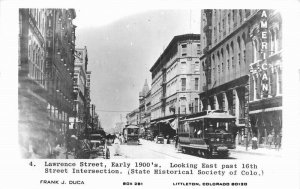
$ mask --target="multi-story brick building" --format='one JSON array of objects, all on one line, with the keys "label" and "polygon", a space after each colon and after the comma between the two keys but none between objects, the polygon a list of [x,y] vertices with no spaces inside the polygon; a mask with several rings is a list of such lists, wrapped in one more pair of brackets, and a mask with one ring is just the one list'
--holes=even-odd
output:
[{"label": "multi-story brick building", "polygon": [[[201,23],[201,49],[203,53],[200,58],[201,63],[200,78],[200,102],[201,110],[218,109],[227,110],[231,114],[237,117],[236,125],[239,126],[239,143],[243,142],[245,134],[244,128],[248,126],[249,114],[251,118],[252,131],[254,135],[259,135],[261,143],[261,136],[271,132],[265,132],[261,133],[266,127],[262,125],[267,122],[276,127],[270,120],[259,118],[259,112],[265,112],[269,106],[277,106],[276,109],[281,108],[281,53],[277,53],[281,48],[281,19],[279,14],[273,11],[268,11],[267,32],[269,42],[267,47],[272,53],[267,53],[267,61],[272,69],[268,71],[268,89],[268,95],[261,97],[262,79],[261,73],[257,78],[252,73],[249,81],[250,71],[249,65],[255,65],[261,61],[258,55],[262,42],[262,38],[258,36],[262,29],[259,25],[261,21],[260,17],[262,10],[234,9],[223,10],[211,9],[205,9],[201,11],[202,18]],[[260,104],[260,107],[254,108],[255,104]],[[250,84],[250,94],[249,91],[249,82]],[[250,109],[248,108],[250,103]]]},{"label": "multi-story brick building", "polygon": [[72,87],[73,83],[74,58],[73,56],[75,48],[75,27],[71,22],[76,16],[75,9],[20,9],[19,12],[19,89],[19,129],[20,143],[24,150],[28,152],[30,146],[35,149],[37,155],[41,157],[45,157],[46,153],[45,151],[49,145],[45,144],[45,141],[49,141],[50,145],[54,146],[56,142],[63,143],[63,137],[68,128],[69,122],[69,117],[72,116],[73,91]]},{"label": "multi-story brick building", "polygon": [[179,114],[190,114],[198,111],[199,109],[198,105],[199,99],[198,92],[199,94],[200,76],[200,63],[199,59],[200,53],[200,34],[186,34],[174,37],[162,54],[155,63],[150,70],[152,74],[151,99],[151,122],[153,127],[159,130],[156,132],[164,132],[168,134],[174,135],[176,130],[172,131],[169,123]]}]

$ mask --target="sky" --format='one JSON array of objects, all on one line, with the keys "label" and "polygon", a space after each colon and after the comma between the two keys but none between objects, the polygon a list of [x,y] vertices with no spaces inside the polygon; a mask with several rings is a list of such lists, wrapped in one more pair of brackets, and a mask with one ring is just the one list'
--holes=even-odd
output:
[{"label": "sky", "polygon": [[92,103],[96,105],[96,111],[100,117],[101,124],[104,129],[108,129],[114,127],[117,122],[126,121],[126,114],[138,107],[139,92],[141,91],[146,79],[149,86],[151,89],[151,74],[150,69],[163,51],[175,35],[180,35],[188,33],[200,33],[200,10],[175,9],[163,10],[143,10],[119,9],[117,8],[113,10],[109,9],[101,11],[92,11],[88,9],[76,9],[77,18],[73,21],[76,26],[76,47],[80,47],[87,46],[88,54],[88,70],[92,71],[91,80],[91,97]]}]

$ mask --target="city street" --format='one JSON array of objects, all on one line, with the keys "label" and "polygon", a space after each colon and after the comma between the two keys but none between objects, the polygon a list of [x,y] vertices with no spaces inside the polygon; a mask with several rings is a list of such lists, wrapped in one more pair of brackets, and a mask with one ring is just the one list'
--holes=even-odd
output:
[{"label": "city street", "polygon": [[[111,159],[148,159],[146,158],[153,159],[192,159],[203,158],[195,155],[185,154],[181,153],[183,152],[178,152],[175,148],[173,143],[171,144],[166,144],[166,141],[164,144],[160,144],[153,141],[143,140],[145,139],[140,139],[140,145],[130,145],[124,144],[120,145],[121,150],[121,154],[120,156],[116,156],[114,155],[115,149],[115,144],[112,144],[112,146],[109,146],[111,155]],[[253,153],[249,153],[238,151],[232,150],[230,155],[228,159],[243,159],[247,160],[252,159],[250,160],[261,159],[268,159],[273,158],[277,159],[281,157],[277,156],[272,156],[260,155]]]},{"label": "city street", "polygon": [[[233,149],[235,144],[244,145],[247,138],[247,147],[238,146],[230,152],[229,159],[261,159],[265,157],[279,157],[282,137],[282,65],[281,16],[279,12],[272,10],[252,10],[248,9],[230,10],[203,9],[197,11],[195,18],[198,22],[194,32],[181,30],[175,31],[172,24],[184,29],[187,21],[177,22],[184,15],[191,20],[191,11],[177,12],[178,15],[168,15],[168,11],[143,13],[137,17],[125,17],[102,29],[96,28],[88,32],[82,29],[82,24],[88,21],[85,16],[90,14],[72,9],[19,9],[19,81],[18,85],[19,119],[19,141],[23,158],[52,158],[57,156],[56,148],[70,148],[78,150],[78,158],[88,158],[88,156],[81,157],[81,151],[89,150],[88,144],[98,145],[107,139],[122,135],[127,141],[137,141],[139,136],[156,137],[159,141],[168,136],[179,136],[178,141],[191,146],[183,146],[182,150],[187,153],[193,146],[205,148],[209,145],[209,150],[197,150],[203,156],[220,154],[227,155],[227,149]],[[137,159],[142,158],[169,159],[167,158],[184,159],[201,158],[195,155],[178,152],[174,144],[161,144],[141,139],[139,145],[120,144],[121,155],[115,155],[116,143],[109,146],[111,158]],[[162,25],[171,30],[152,31],[152,28],[163,28]],[[257,30],[257,25],[263,23],[263,29]],[[139,23],[125,27],[123,23]],[[59,157],[66,159],[68,154]],[[98,20],[89,23],[94,25]],[[127,29],[120,32],[121,27]],[[186,138],[181,141],[180,136]]]}]

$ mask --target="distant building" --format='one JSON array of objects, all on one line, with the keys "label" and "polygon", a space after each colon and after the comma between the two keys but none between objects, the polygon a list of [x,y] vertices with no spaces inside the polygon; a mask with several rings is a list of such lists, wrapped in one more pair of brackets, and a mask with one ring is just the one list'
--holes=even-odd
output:
[{"label": "distant building", "polygon": [[199,111],[199,101],[200,69],[200,34],[186,34],[184,35],[175,36],[161,55],[157,60],[150,70],[152,74],[151,97],[151,126],[158,132],[164,132],[173,135],[175,134],[175,130],[171,131],[170,122],[173,121],[178,114],[190,114]]},{"label": "distant building", "polygon": [[74,100],[75,98],[74,116],[70,122],[73,122],[73,128],[77,129],[77,132],[84,132],[88,125],[87,124],[87,106],[86,91],[87,71],[88,59],[87,48],[85,47],[83,48],[76,48],[75,55],[74,80],[73,78],[74,90]]},{"label": "distant building", "polygon": [[148,84],[146,79],[142,90],[139,94],[139,121],[140,133],[144,133],[145,129],[146,128],[150,126],[151,112],[151,89],[150,91]]},{"label": "distant building", "polygon": [[90,107],[91,99],[90,95],[91,89],[91,71],[87,71],[86,74],[86,86],[85,94],[87,106],[88,109]]},{"label": "distant building", "polygon": [[114,128],[114,133],[119,133],[119,134],[123,133],[123,128],[125,128],[126,123],[124,122],[117,122]]},{"label": "distant building", "polygon": [[94,108],[92,104],[91,106],[91,99],[90,95],[91,89],[90,84],[91,86],[91,71],[87,71],[86,74],[86,79],[85,94],[86,108],[87,124],[92,128],[94,124],[93,123],[93,117],[95,113],[96,112],[92,112],[95,108],[95,106]]},{"label": "distant building", "polygon": [[126,115],[127,123],[128,125],[132,124],[133,125],[138,125],[140,120],[139,117],[140,116],[139,113],[139,109],[136,109]]}]

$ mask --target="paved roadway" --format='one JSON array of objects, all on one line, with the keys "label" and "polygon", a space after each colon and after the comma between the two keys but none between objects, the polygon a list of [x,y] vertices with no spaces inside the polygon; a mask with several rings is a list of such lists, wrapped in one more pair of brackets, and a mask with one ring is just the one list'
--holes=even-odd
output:
[{"label": "paved roadway", "polygon": [[[114,155],[115,151],[115,143],[111,146],[109,146],[111,154],[111,159],[193,159],[202,158],[200,157],[195,155],[185,154],[181,153],[183,152],[179,152],[175,149],[174,144],[158,144],[153,141],[149,141],[141,139],[140,141],[141,141],[140,145],[133,145],[121,144],[120,147],[121,151],[121,155],[120,156],[116,156]],[[256,159],[267,159],[274,158],[278,159],[278,157],[263,156],[261,155],[245,153],[237,152],[232,151],[229,157],[229,159],[246,159],[246,160],[251,158],[251,160]]]}]

